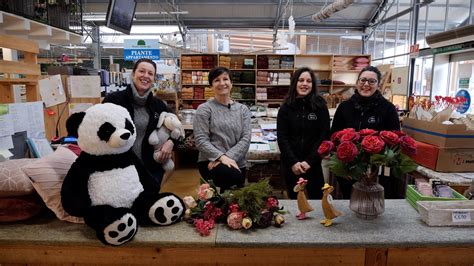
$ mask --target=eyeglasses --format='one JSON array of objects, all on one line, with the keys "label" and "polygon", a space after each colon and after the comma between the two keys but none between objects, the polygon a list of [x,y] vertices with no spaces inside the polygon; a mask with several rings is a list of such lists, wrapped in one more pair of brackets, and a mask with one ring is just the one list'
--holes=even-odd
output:
[{"label": "eyeglasses", "polygon": [[379,80],[375,79],[359,78],[358,80],[361,85],[365,84],[367,81],[369,84],[370,85],[374,85],[378,83],[378,81]]}]

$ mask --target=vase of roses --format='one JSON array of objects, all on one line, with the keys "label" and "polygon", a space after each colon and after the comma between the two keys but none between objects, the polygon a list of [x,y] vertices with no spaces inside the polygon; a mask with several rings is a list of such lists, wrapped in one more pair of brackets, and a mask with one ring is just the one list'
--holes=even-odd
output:
[{"label": "vase of roses", "polygon": [[330,141],[323,141],[318,150],[320,156],[329,160],[328,166],[331,172],[337,176],[341,176],[356,181],[352,188],[350,203],[350,209],[355,212],[357,216],[366,219],[373,219],[384,213],[384,189],[378,182],[379,169],[383,167],[388,167],[393,176],[398,177],[404,174],[415,170],[417,165],[409,156],[416,154],[416,142],[404,133],[400,131],[377,131],[370,129],[365,129],[358,131],[352,128],[349,128],[333,133]]}]

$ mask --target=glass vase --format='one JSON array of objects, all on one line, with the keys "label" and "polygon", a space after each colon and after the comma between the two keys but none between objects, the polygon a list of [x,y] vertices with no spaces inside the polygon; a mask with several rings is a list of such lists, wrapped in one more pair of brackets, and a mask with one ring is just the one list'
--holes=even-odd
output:
[{"label": "glass vase", "polygon": [[360,218],[369,220],[370,219],[375,219],[384,212],[384,188],[378,182],[378,178],[377,171],[369,172],[362,176],[360,180],[353,184],[350,200],[350,209]]}]

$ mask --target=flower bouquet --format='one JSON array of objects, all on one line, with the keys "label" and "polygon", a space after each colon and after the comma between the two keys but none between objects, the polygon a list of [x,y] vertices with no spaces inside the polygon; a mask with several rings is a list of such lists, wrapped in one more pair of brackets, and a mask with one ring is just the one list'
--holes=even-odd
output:
[{"label": "flower bouquet", "polygon": [[214,228],[216,223],[226,223],[232,229],[248,229],[256,227],[264,228],[273,224],[278,227],[284,223],[283,208],[280,208],[277,198],[271,196],[271,187],[267,178],[256,183],[253,183],[246,187],[232,191],[228,191],[222,194],[219,193],[211,180],[208,184],[203,179],[198,191],[197,200],[191,196],[187,196],[183,199],[186,205],[185,220],[189,223],[194,225],[196,229],[202,236],[206,236],[210,234],[210,230]]},{"label": "flower bouquet", "polygon": [[408,156],[416,154],[416,142],[404,133],[400,131],[377,131],[370,129],[363,129],[358,132],[352,128],[347,128],[332,134],[330,141],[323,141],[318,150],[319,156],[330,159],[328,165],[331,172],[338,176],[345,177],[357,181],[353,186],[350,202],[350,209],[354,211],[357,215],[366,219],[372,219],[384,212],[384,188],[378,182],[378,173],[381,166],[388,167],[393,176],[398,177],[402,176],[402,174],[414,171],[418,165]]},{"label": "flower bouquet", "polygon": [[377,131],[370,129],[363,129],[358,132],[352,128],[347,128],[332,134],[330,141],[323,141],[318,150],[319,155],[324,158],[329,157],[329,168],[335,175],[349,178],[350,179],[359,180],[370,171],[378,169],[379,166],[385,166],[390,168],[394,176],[399,177],[404,173],[407,173],[416,170],[417,164],[408,156],[416,154],[416,143],[413,138],[400,131]]}]

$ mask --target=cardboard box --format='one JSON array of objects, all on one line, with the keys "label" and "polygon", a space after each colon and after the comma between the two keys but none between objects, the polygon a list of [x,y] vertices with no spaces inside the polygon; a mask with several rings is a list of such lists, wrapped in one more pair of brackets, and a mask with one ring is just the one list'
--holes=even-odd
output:
[{"label": "cardboard box", "polygon": [[417,154],[413,158],[418,164],[438,172],[474,172],[474,148],[461,149],[463,148],[443,148],[433,145],[417,141]]},{"label": "cardboard box", "polygon": [[424,142],[445,148],[474,148],[474,131],[468,131],[465,125],[445,125],[437,123],[408,118],[404,118],[403,123],[403,131],[418,141]]}]

